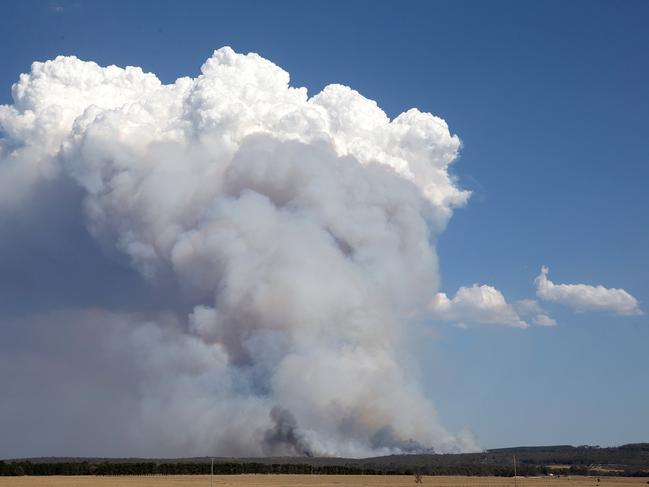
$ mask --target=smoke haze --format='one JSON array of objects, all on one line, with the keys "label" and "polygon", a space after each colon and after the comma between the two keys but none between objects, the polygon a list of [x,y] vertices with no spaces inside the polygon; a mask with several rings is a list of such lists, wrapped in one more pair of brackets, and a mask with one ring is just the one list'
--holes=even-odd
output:
[{"label": "smoke haze", "polygon": [[[181,78],[169,86],[139,68],[103,67],[68,56],[37,64],[13,86],[13,105],[0,106],[0,287],[5,330],[14,339],[0,344],[1,367],[14,377],[0,411],[0,428],[17,441],[1,455],[75,454],[164,455],[331,455],[358,456],[421,451],[456,452],[477,449],[470,435],[447,432],[415,379],[403,337],[414,315],[424,312],[439,288],[435,242],[457,206],[463,205],[470,195],[457,187],[448,170],[461,144],[441,118],[412,109],[390,120],[376,104],[346,86],[332,85],[310,98],[304,88],[291,88],[288,73],[256,54],[240,55],[225,46],[204,63],[198,78]],[[37,443],[43,451],[28,450]]]}]

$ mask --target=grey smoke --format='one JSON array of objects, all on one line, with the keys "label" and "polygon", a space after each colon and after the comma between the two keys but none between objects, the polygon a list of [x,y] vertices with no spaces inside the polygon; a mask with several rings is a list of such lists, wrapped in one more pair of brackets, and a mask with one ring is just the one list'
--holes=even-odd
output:
[{"label": "grey smoke", "polygon": [[[12,399],[3,405],[0,428],[16,441],[0,448],[0,454],[105,454],[146,456],[300,454],[363,456],[434,449],[439,452],[477,449],[472,437],[447,432],[418,383],[403,336],[412,320],[425,311],[438,286],[436,240],[456,208],[470,195],[458,188],[448,169],[461,145],[442,119],[412,108],[391,121],[375,103],[347,87],[332,84],[313,97],[289,84],[289,74],[256,54],[242,55],[223,47],[204,63],[197,78],[181,78],[168,86],[139,68],[102,67],[67,56],[34,65],[12,88],[14,104],[0,107],[0,289],[4,291],[1,321],[7,340],[1,343],[3,366],[13,372]],[[15,424],[28,424],[28,417],[38,418],[39,430],[22,443]],[[97,422],[92,443],[82,433]],[[55,435],[68,429],[75,435]]]},{"label": "grey smoke", "polygon": [[311,448],[299,430],[296,419],[291,412],[276,406],[271,409],[270,416],[273,423],[273,427],[265,432],[264,441],[269,453],[274,454],[279,454],[291,456],[312,456]]},{"label": "grey smoke", "polygon": [[434,453],[434,448],[427,448],[420,443],[412,439],[402,439],[393,429],[390,425],[387,425],[379,430],[371,437],[371,444],[374,449],[379,450],[387,448],[399,451],[403,453]]}]

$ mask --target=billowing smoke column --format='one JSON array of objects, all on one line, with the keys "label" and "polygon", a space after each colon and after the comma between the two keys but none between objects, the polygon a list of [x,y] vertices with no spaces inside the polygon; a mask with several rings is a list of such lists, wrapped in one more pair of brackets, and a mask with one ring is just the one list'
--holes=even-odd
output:
[{"label": "billowing smoke column", "polygon": [[469,194],[457,188],[447,170],[461,145],[442,119],[412,108],[391,121],[376,104],[348,87],[333,84],[309,99],[306,89],[289,87],[289,74],[256,54],[241,55],[226,47],[214,52],[196,79],[181,78],[169,86],[138,68],[103,67],[68,56],[37,64],[13,86],[14,105],[0,107],[0,211],[11,212],[30,199],[37,188],[68,180],[83,191],[78,215],[106,253],[127,258],[154,290],[171,285],[177,291],[166,307],[126,318],[112,345],[137,356],[141,371],[139,437],[156,430],[177,452],[231,455],[366,455],[429,450],[444,452],[475,449],[472,439],[447,433],[408,368],[408,354],[402,339],[409,320],[424,308],[438,288],[437,265],[434,243],[456,207],[464,203]]}]

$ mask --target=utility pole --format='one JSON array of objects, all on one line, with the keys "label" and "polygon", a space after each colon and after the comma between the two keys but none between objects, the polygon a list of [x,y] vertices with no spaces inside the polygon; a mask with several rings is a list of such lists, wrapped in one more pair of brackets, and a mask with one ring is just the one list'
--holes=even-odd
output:
[{"label": "utility pole", "polygon": [[517,475],[516,458],[514,454],[513,457],[514,475],[514,487],[517,487]]},{"label": "utility pole", "polygon": [[213,487],[213,473],[214,459],[212,456],[211,461],[211,468],[210,479],[210,483],[211,487]]}]

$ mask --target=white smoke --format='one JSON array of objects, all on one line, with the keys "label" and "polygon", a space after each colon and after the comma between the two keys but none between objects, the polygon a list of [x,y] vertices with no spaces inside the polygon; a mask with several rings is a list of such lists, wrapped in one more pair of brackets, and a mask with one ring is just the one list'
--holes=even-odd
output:
[{"label": "white smoke", "polygon": [[41,186],[71,180],[82,190],[83,206],[78,215],[106,252],[126,256],[154,290],[171,282],[179,296],[144,320],[137,318],[116,337],[114,346],[137,359],[141,396],[137,440],[144,444],[154,430],[169,453],[237,455],[286,454],[333,454],[354,456],[433,449],[442,452],[475,450],[472,438],[446,432],[407,366],[407,351],[401,340],[410,317],[424,309],[439,287],[434,243],[456,207],[464,204],[470,194],[459,189],[447,171],[461,145],[442,119],[412,108],[391,121],[376,104],[348,87],[333,84],[309,99],[306,89],[289,87],[289,74],[256,54],[241,55],[226,47],[215,51],[196,78],[181,78],[169,86],[138,68],[103,67],[68,56],[37,64],[13,86],[14,105],[0,106],[0,213],[16,212]]}]

